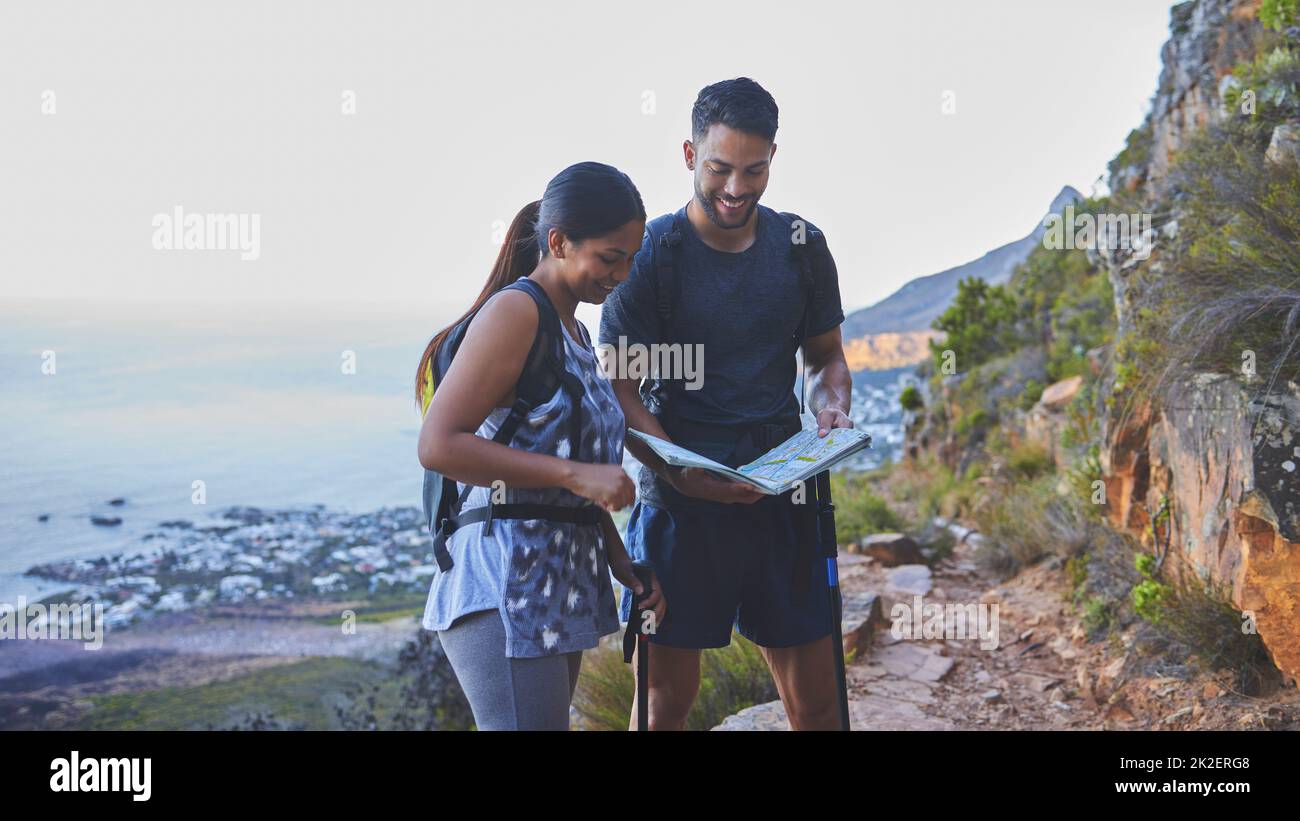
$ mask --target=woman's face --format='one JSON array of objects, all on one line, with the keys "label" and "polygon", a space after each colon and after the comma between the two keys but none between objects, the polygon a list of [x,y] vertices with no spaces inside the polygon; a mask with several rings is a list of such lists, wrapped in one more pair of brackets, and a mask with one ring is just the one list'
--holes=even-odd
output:
[{"label": "woman's face", "polygon": [[601,236],[591,237],[574,244],[566,239],[564,244],[565,252],[562,271],[566,281],[581,301],[601,305],[612,290],[629,276],[633,258],[641,246],[645,227],[644,221],[633,219],[614,231]]}]

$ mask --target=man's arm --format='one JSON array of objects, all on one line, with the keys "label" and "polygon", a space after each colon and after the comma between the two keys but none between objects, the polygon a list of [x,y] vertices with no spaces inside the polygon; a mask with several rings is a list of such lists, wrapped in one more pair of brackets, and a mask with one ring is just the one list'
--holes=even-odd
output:
[{"label": "man's arm", "polygon": [[[671,441],[656,417],[646,408],[639,395],[639,380],[616,378],[611,380],[612,387],[625,416],[627,427],[658,437],[667,441]],[[630,437],[625,440],[625,448],[630,451],[636,459],[661,478],[671,482],[668,471],[670,467],[645,443],[634,437]]]},{"label": "man's arm", "polygon": [[851,428],[855,426],[849,415],[852,398],[852,380],[843,350],[840,326],[836,326],[829,331],[805,340],[802,347],[803,360],[812,389],[808,407],[817,417],[819,437],[826,435],[831,428]]}]

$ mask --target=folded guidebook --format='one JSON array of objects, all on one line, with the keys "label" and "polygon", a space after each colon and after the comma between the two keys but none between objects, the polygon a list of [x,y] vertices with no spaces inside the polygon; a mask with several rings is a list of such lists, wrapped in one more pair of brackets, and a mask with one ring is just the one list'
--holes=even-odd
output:
[{"label": "folded guidebook", "polygon": [[854,454],[870,447],[871,436],[860,430],[847,428],[832,428],[825,437],[818,437],[816,422],[805,414],[803,430],[751,462],[736,468],[729,467],[657,437],[629,428],[627,434],[645,442],[658,456],[671,465],[704,469],[722,478],[746,483],[769,495],[778,495],[792,489],[801,482],[835,466]]}]

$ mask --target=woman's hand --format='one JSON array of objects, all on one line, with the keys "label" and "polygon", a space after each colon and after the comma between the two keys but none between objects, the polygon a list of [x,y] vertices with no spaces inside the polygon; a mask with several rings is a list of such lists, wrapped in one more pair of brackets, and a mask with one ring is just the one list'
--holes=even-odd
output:
[{"label": "woman's hand", "polygon": [[668,480],[674,489],[685,495],[717,502],[750,504],[762,498],[765,494],[744,483],[722,479],[703,469],[669,466],[667,476]]},{"label": "woman's hand", "polygon": [[635,499],[636,487],[620,464],[606,464],[574,463],[573,475],[565,487],[575,494],[591,500],[607,511],[620,510],[632,504]]},{"label": "woman's hand", "polygon": [[[652,625],[662,625],[667,615],[667,603],[657,576],[651,570],[652,582],[652,591],[645,599],[643,586],[633,571],[633,563],[624,551],[620,559],[611,550],[610,561],[610,570],[620,583],[634,593],[632,618],[636,618],[636,610],[651,610],[655,613]],[[654,632],[653,626],[649,631]]]}]

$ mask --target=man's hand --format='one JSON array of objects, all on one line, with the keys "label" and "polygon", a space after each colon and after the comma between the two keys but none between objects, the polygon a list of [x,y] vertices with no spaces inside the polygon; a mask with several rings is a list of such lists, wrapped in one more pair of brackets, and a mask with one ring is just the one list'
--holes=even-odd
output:
[{"label": "man's hand", "polygon": [[854,428],[854,422],[844,411],[836,407],[826,407],[817,413],[818,437],[825,437],[831,428]]},{"label": "man's hand", "polygon": [[674,489],[682,494],[715,502],[751,504],[766,495],[745,483],[722,479],[703,469],[674,466],[668,466],[666,473],[668,480]]}]

